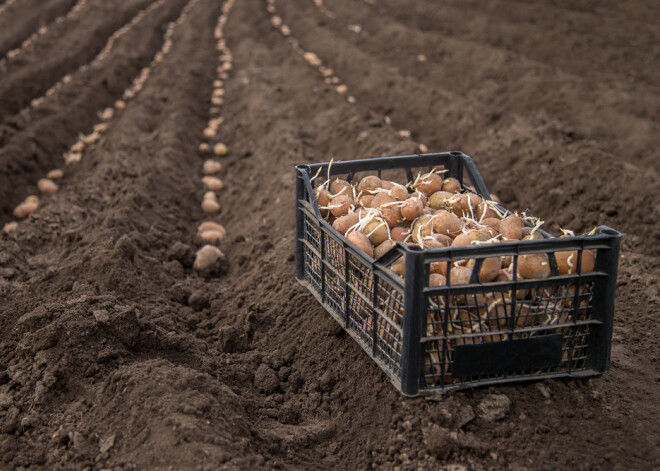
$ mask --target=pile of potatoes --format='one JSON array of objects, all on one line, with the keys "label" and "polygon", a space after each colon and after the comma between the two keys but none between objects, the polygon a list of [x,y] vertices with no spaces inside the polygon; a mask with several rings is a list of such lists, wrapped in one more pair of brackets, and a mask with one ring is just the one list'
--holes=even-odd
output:
[{"label": "pile of potatoes", "polygon": [[[419,175],[415,180],[404,185],[371,175],[363,178],[355,185],[340,179],[329,180],[314,190],[315,196],[322,215],[339,232],[368,256],[377,259],[399,242],[424,248],[437,248],[495,243],[506,241],[531,240],[543,238],[537,230],[541,223],[537,219],[509,213],[501,208],[495,195],[488,201],[471,191],[463,189],[459,181],[453,177],[443,178],[444,169],[438,168],[433,171]],[[536,253],[518,256],[518,279],[542,279],[550,276],[550,264],[546,253]],[[484,260],[479,273],[479,283],[513,280],[512,257],[492,257]],[[452,262],[449,277],[451,285],[468,284],[475,261],[472,259]],[[559,274],[576,273],[578,251],[568,251],[555,253]],[[446,285],[448,262],[437,262],[430,265],[430,286]],[[595,258],[593,252],[583,251],[580,272],[594,271]],[[390,267],[396,273],[405,278],[405,261],[402,257]]]},{"label": "pile of potatoes", "polygon": [[[398,242],[427,249],[497,243],[509,241],[527,241],[544,238],[538,230],[543,221],[524,215],[512,214],[501,207],[497,197],[491,193],[492,200],[486,200],[469,189],[463,188],[457,179],[443,176],[446,171],[440,166],[405,185],[370,175],[353,184],[338,178],[327,180],[315,189],[314,193],[321,215],[340,233],[369,257],[377,259],[390,250]],[[569,333],[575,286],[566,286],[534,290],[523,289],[466,295],[453,295],[449,297],[450,318],[447,327],[449,334],[462,334],[447,341],[447,359],[451,360],[455,344],[503,341],[507,339],[512,299],[517,301],[514,323],[517,328],[547,325],[547,333]],[[461,285],[469,284],[475,264],[475,259],[430,263],[429,286]],[[547,253],[534,253],[518,256],[517,279],[524,280],[544,279],[552,273]],[[478,275],[479,283],[514,280],[513,257],[485,257]],[[440,376],[445,376],[445,382],[458,382],[461,378],[452,378],[449,364],[442,366],[440,352],[426,352],[425,357],[425,375],[428,386],[436,386]],[[445,296],[430,297],[426,335],[444,335]],[[554,252],[559,275],[576,273],[578,268],[578,251]],[[379,317],[377,324],[379,337],[396,351],[400,351],[400,334],[384,319]],[[371,335],[371,309],[366,301],[359,301],[354,309],[359,315],[358,323],[363,331]],[[403,316],[403,303],[392,306],[378,306],[399,326]],[[585,250],[581,255],[580,273],[594,271],[595,253]],[[578,309],[582,312],[588,309],[588,288],[581,284]],[[390,268],[401,277],[405,277],[405,259],[401,256]],[[373,285],[371,279],[364,279],[364,295],[369,296]],[[387,300],[387,292],[378,297]],[[573,235],[569,230],[562,237]],[[481,333],[477,338],[469,334]]]}]

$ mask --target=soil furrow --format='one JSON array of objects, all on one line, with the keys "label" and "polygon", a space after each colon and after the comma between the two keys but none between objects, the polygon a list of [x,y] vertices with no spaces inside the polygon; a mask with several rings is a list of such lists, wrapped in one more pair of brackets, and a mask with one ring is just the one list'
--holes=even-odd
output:
[{"label": "soil furrow", "polygon": [[101,50],[112,33],[128,22],[142,9],[149,4],[152,0],[131,0],[106,2],[91,5],[83,14],[64,28],[58,30],[62,33],[46,44],[41,44],[28,54],[24,54],[19,60],[6,63],[3,72],[3,79],[0,85],[0,119],[16,113],[28,105],[31,100],[41,95],[65,75],[90,62]]},{"label": "soil furrow", "polygon": [[0,175],[0,191],[2,204],[3,222],[7,219],[13,205],[30,193],[36,180],[52,168],[61,165],[63,154],[80,133],[88,133],[97,119],[97,113],[104,108],[113,104],[121,95],[141,68],[147,65],[162,43],[162,26],[176,18],[184,4],[184,0],[172,0],[165,3],[146,17],[117,41],[108,58],[96,67],[87,68],[73,75],[71,80],[39,107],[38,111],[31,114],[29,123],[9,139],[6,145],[0,149],[0,164],[4,170]]},{"label": "soil furrow", "polygon": [[5,13],[15,2],[15,0],[4,0],[0,5],[0,15]]},{"label": "soil furrow", "polygon": [[[47,286],[58,286],[58,292],[42,305],[51,313],[68,306],[54,324],[76,322],[75,335],[58,338],[46,353],[36,346],[49,360],[89,342],[103,344],[104,367],[91,369],[87,366],[97,357],[97,352],[80,353],[61,364],[56,375],[69,374],[69,380],[49,383],[49,391],[43,398],[37,383],[35,406],[47,405],[49,417],[64,423],[63,432],[50,428],[48,417],[39,413],[33,427],[56,437],[49,451],[32,446],[33,433],[17,435],[13,445],[3,442],[2,463],[16,465],[27,461],[53,469],[79,468],[95,462],[119,467],[129,462],[141,469],[147,466],[174,466],[180,469],[199,463],[228,461],[231,452],[235,467],[246,467],[255,459],[242,455],[250,437],[235,393],[214,378],[220,366],[205,354],[201,344],[191,337],[179,334],[172,336],[172,325],[159,326],[164,313],[177,311],[179,304],[165,297],[147,308],[139,301],[145,297],[160,297],[154,287],[138,281],[148,276],[166,283],[177,278],[166,258],[170,247],[185,233],[194,234],[195,198],[180,199],[182,194],[198,191],[196,177],[199,159],[195,151],[196,135],[204,123],[206,103],[215,66],[212,30],[220,5],[209,0],[194,1],[197,5],[174,35],[172,51],[154,72],[148,84],[109,130],[107,136],[71,176],[72,181],[30,223],[41,230],[49,250],[32,258],[58,256],[64,269],[53,277],[33,272],[19,275],[37,277]],[[48,237],[51,228],[76,222],[85,227],[98,229],[90,239],[73,229],[55,240]],[[39,309],[35,304],[11,307],[3,305],[2,325],[6,328],[18,321],[19,311]],[[19,365],[33,355],[6,355],[3,342],[3,364]],[[73,286],[65,280],[82,269],[89,270],[87,279]],[[194,437],[199,443],[182,454],[175,444]],[[110,266],[123,267],[123,275],[102,280],[96,276],[113,270]],[[103,440],[112,435],[113,455],[121,450],[118,459],[103,451]],[[18,382],[14,391],[35,390],[34,381]],[[131,410],[134,406],[142,409],[141,425],[135,424]],[[109,311],[111,317],[106,324],[91,312]],[[136,259],[131,251],[146,244],[151,248]],[[69,431],[77,435],[78,449],[70,449]],[[79,295],[95,286],[103,291],[103,295]],[[97,406],[89,407],[88,397],[105,397]],[[35,243],[27,250],[44,251],[47,246]],[[14,453],[12,447],[29,447],[29,453]],[[53,375],[51,367],[43,364],[43,375]],[[91,425],[99,419],[106,424],[101,428]],[[176,219],[165,216],[175,207]],[[80,201],[79,194],[88,194],[84,201]],[[136,208],[143,218],[134,218]],[[6,253],[15,253],[10,243]],[[180,178],[182,174],[191,175],[186,181]],[[134,157],[138,145],[140,159]]]},{"label": "soil furrow", "polygon": [[75,4],[77,0],[53,0],[49,2],[45,2],[37,0],[26,0],[19,2],[20,9],[16,9],[15,13],[11,15],[6,14],[0,17],[0,31],[4,31],[0,38],[0,57],[4,57],[9,51],[18,47],[36,31],[39,29],[49,25],[67,13]]},{"label": "soil furrow", "polygon": [[[87,4],[89,0],[77,0],[66,9],[62,9],[62,14],[58,16],[49,19],[42,24],[38,24],[34,28],[28,30],[21,35],[25,38],[19,43],[15,44],[15,47],[0,53],[0,56],[6,55],[0,59],[0,68],[3,68],[7,61],[13,60],[37,41],[47,35],[53,25],[63,23],[77,15]],[[36,8],[35,11],[43,11]],[[34,31],[31,35],[28,31]],[[46,12],[52,11],[47,8]]]},{"label": "soil furrow", "polygon": [[[492,118],[481,111],[489,107],[497,107],[495,119],[515,113],[524,117],[546,114],[571,126],[567,131],[579,139],[614,140],[612,151],[619,153],[630,161],[657,171],[659,167],[655,158],[655,138],[658,125],[654,103],[660,103],[660,96],[651,89],[638,96],[603,83],[595,87],[593,82],[562,73],[544,64],[516,56],[507,51],[440,32],[420,32],[396,21],[387,22],[388,15],[372,15],[369,7],[360,5],[336,5],[337,14],[346,22],[330,22],[323,19],[308,2],[301,0],[297,6],[282,2],[283,14],[304,47],[308,47],[317,52],[345,77],[350,88],[374,98],[372,102],[379,102],[385,93],[398,95],[397,100],[387,99],[387,103],[396,108],[392,115],[396,122],[398,111],[418,120],[420,124],[407,126],[420,132],[420,141],[431,143],[436,129],[423,130],[423,123],[432,123],[432,114],[445,112],[447,102],[454,103],[456,94],[471,102],[471,106],[460,111],[461,115],[469,114],[471,118],[457,117],[460,121],[450,128],[454,133],[467,132],[482,124],[487,126]],[[374,28],[365,27],[364,34],[340,35],[346,24],[354,22],[367,24],[374,23]],[[382,43],[392,43],[392,37],[397,37],[396,47],[387,54],[382,54]],[[549,87],[556,93],[543,95],[543,104],[533,99]],[[428,62],[420,63],[416,60],[417,54],[426,53]],[[438,96],[444,92],[452,94],[438,103]],[[410,90],[411,85],[420,90],[424,97],[409,99],[418,96],[417,90]],[[455,143],[454,135],[442,137]],[[400,80],[405,86],[393,87]],[[320,21],[326,28],[317,28]]]}]

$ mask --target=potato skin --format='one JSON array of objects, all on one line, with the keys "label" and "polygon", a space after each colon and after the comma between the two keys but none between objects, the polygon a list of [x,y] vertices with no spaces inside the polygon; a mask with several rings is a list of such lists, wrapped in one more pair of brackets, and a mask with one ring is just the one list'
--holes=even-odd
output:
[{"label": "potato skin", "polygon": [[205,213],[216,213],[220,210],[220,206],[218,202],[214,199],[210,198],[205,198],[202,203],[201,205],[202,209]]},{"label": "potato skin", "polygon": [[377,219],[373,219],[364,228],[363,232],[368,238],[371,243],[375,246],[379,245],[389,238],[388,226],[386,222],[382,220]]},{"label": "potato skin", "polygon": [[469,284],[470,279],[472,270],[466,267],[462,266],[455,266],[451,268],[449,280],[449,284],[453,286],[454,285],[460,285]]},{"label": "potato skin", "polygon": [[434,173],[428,173],[421,176],[420,178],[414,186],[414,190],[424,193],[427,197],[436,192],[442,190],[443,184],[442,178],[438,175]]},{"label": "potato skin", "polygon": [[411,233],[409,229],[404,227],[394,227],[391,231],[391,239],[397,242],[404,242],[405,240]]},{"label": "potato skin", "polygon": [[223,234],[223,238],[227,233],[225,228],[221,225],[211,221],[208,221],[201,223],[199,227],[198,228],[198,233],[202,233],[208,231],[214,231],[219,232]]},{"label": "potato skin", "polygon": [[424,206],[420,198],[412,197],[404,201],[400,208],[400,212],[403,219],[412,222],[423,214]]},{"label": "potato skin", "polygon": [[500,232],[504,240],[521,240],[523,236],[522,233],[522,229],[524,225],[521,218],[516,215],[510,215],[503,219],[500,225]]},{"label": "potato skin", "polygon": [[429,286],[445,286],[446,284],[446,277],[440,274],[435,273],[431,273],[429,277]]},{"label": "potato skin", "polygon": [[454,214],[442,209],[440,209],[433,214],[433,228],[436,233],[446,235],[451,237],[455,237],[460,234],[463,227],[462,221]]},{"label": "potato skin", "polygon": [[484,242],[489,240],[490,236],[487,232],[475,230],[466,233],[462,233],[457,236],[452,243],[452,246],[458,246],[471,245],[473,241],[479,241]]},{"label": "potato skin", "polygon": [[362,179],[359,184],[357,188],[358,192],[366,192],[375,190],[382,187],[382,183],[381,179],[376,176],[370,175],[372,176],[367,176]]},{"label": "potato skin", "polygon": [[21,203],[15,208],[13,213],[16,218],[21,219],[27,218],[27,217],[38,209],[38,203],[30,201],[26,201]]},{"label": "potato skin", "polygon": [[495,230],[499,235],[500,231],[501,220],[497,218],[486,218],[481,221],[481,224],[486,225],[490,227]]},{"label": "potato skin", "polygon": [[376,259],[380,258],[383,255],[396,245],[396,243],[392,240],[386,240],[374,248],[373,254],[373,258]]},{"label": "potato skin", "polygon": [[403,201],[409,198],[409,193],[405,186],[395,183],[393,183],[391,188],[389,189],[389,193],[395,200],[399,201]]},{"label": "potato skin", "polygon": [[419,198],[422,202],[423,206],[426,206],[428,203],[428,197],[425,193],[418,191],[416,191],[412,193],[411,192],[410,197]]},{"label": "potato skin", "polygon": [[348,229],[353,226],[359,222],[359,218],[358,213],[353,212],[340,217],[335,220],[332,225],[335,229],[343,235],[345,235]]},{"label": "potato skin", "polygon": [[367,255],[373,259],[374,253],[373,246],[367,237],[362,233],[358,231],[352,231],[346,236],[347,240],[355,245]]},{"label": "potato skin", "polygon": [[216,247],[212,245],[206,245],[197,252],[193,267],[196,271],[204,271],[214,266],[223,255],[221,251]]},{"label": "potato skin", "polygon": [[[566,274],[572,274],[577,273],[578,261],[578,250],[572,251],[556,252],[555,256],[559,273],[563,275]],[[593,252],[585,249],[582,253],[581,262],[581,273],[592,272],[595,267],[595,256]]]},{"label": "potato skin", "polygon": [[388,225],[391,228],[393,228],[402,221],[402,218],[400,210],[397,206],[392,205],[386,206],[381,208],[381,215],[383,219]]},{"label": "potato skin", "polygon": [[330,183],[330,191],[333,196],[338,196],[336,195],[342,194],[348,196],[352,198],[353,194],[352,186],[346,180],[336,179]]},{"label": "potato skin", "polygon": [[48,194],[53,194],[57,192],[59,188],[55,182],[47,178],[43,178],[38,181],[37,186],[39,190],[43,193]]},{"label": "potato skin", "polygon": [[411,230],[412,234],[412,238],[415,243],[422,246],[424,238],[430,236],[433,230],[433,215],[425,215],[418,218],[414,223]]},{"label": "potato skin", "polygon": [[[494,281],[498,276],[502,267],[502,261],[500,257],[492,257],[488,258],[485,258],[479,272],[479,282],[484,283]],[[468,262],[467,267],[472,269],[476,263],[474,259],[473,259]]]},{"label": "potato skin", "polygon": [[387,192],[378,192],[373,198],[371,205],[374,208],[380,208],[382,205],[392,203],[395,201]]},{"label": "potato skin", "polygon": [[533,279],[542,279],[547,278],[550,274],[550,266],[548,260],[547,255],[543,253],[531,253],[533,254],[520,255],[518,258],[518,274],[521,278],[530,280]]},{"label": "potato skin", "polygon": [[330,203],[330,210],[332,215],[336,217],[340,217],[348,214],[352,204],[352,199],[347,196],[342,194],[343,195],[334,196]]},{"label": "potato skin", "polygon": [[206,230],[208,231],[201,232],[200,237],[205,240],[212,243],[218,243],[223,240],[226,234],[219,231],[213,230]]},{"label": "potato skin", "polygon": [[482,200],[479,205],[477,209],[476,219],[479,221],[483,221],[484,219],[493,218],[498,218],[499,216],[496,210],[484,200]]},{"label": "potato skin", "polygon": [[358,206],[359,206],[363,208],[372,208],[373,201],[375,197],[373,196],[375,195],[363,195],[358,198]]},{"label": "potato skin", "polygon": [[451,193],[458,193],[461,191],[461,187],[460,183],[457,179],[452,177],[448,177],[443,181],[442,186],[442,191],[448,192]]},{"label": "potato skin", "polygon": [[442,190],[434,193],[429,197],[428,201],[428,205],[432,208],[436,210],[442,209],[449,210],[452,208],[455,195],[446,191]]}]

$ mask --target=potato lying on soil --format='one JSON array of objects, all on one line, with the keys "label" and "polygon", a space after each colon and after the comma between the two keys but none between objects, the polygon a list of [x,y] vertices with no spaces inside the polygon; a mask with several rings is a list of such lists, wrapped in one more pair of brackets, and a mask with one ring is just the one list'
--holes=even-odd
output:
[{"label": "potato lying on soil", "polygon": [[227,146],[223,143],[218,143],[213,146],[214,155],[219,156],[223,156],[227,155],[228,151],[228,150]]},{"label": "potato lying on soil", "polygon": [[52,180],[57,180],[62,178],[64,174],[62,170],[60,169],[55,169],[50,171],[49,171],[46,177]]},{"label": "potato lying on soil", "polygon": [[224,185],[223,184],[221,180],[215,177],[210,176],[206,176],[202,178],[202,181],[206,187],[210,190],[214,191],[218,191],[222,189]]},{"label": "potato lying on soil", "polygon": [[210,269],[216,265],[220,259],[224,257],[223,253],[216,247],[212,245],[205,245],[196,253],[196,257],[194,262],[193,267],[196,271],[205,271]]},{"label": "potato lying on soil", "polygon": [[47,194],[53,194],[57,192],[59,188],[57,184],[48,178],[41,178],[37,183],[37,187],[42,193]]},{"label": "potato lying on soil", "polygon": [[24,219],[37,210],[39,206],[39,199],[35,196],[29,196],[21,203],[15,208],[13,214],[18,219]]},{"label": "potato lying on soil", "polygon": [[206,175],[213,175],[221,171],[222,167],[221,163],[211,159],[209,159],[204,162],[203,166],[203,170]]},{"label": "potato lying on soil", "polygon": [[18,227],[18,223],[14,221],[12,222],[6,223],[3,228],[3,232],[8,234],[11,232],[15,231]]},{"label": "potato lying on soil", "polygon": [[201,206],[203,211],[207,213],[215,213],[220,210],[220,206],[217,200],[215,193],[212,191],[207,191],[204,196]]},{"label": "potato lying on soil", "polygon": [[221,225],[217,223],[211,221],[207,221],[200,224],[198,228],[198,233],[202,233],[208,231],[214,231],[223,234],[223,238],[227,234],[226,229]]},{"label": "potato lying on soil", "polygon": [[212,243],[216,243],[216,244],[223,240],[226,234],[219,231],[213,230],[208,230],[200,233],[200,237],[205,240]]}]

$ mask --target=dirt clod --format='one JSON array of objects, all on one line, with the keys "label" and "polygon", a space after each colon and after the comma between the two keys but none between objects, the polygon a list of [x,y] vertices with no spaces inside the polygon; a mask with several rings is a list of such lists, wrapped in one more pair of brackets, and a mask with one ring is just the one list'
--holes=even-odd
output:
[{"label": "dirt clod", "polygon": [[504,419],[507,415],[511,406],[511,402],[508,396],[501,394],[492,394],[485,397],[477,406],[477,413],[480,418],[490,422],[496,421]]},{"label": "dirt clod", "polygon": [[258,389],[267,394],[275,392],[278,388],[279,384],[279,380],[275,371],[266,364],[262,363],[258,368],[255,373],[254,380],[254,384]]}]

